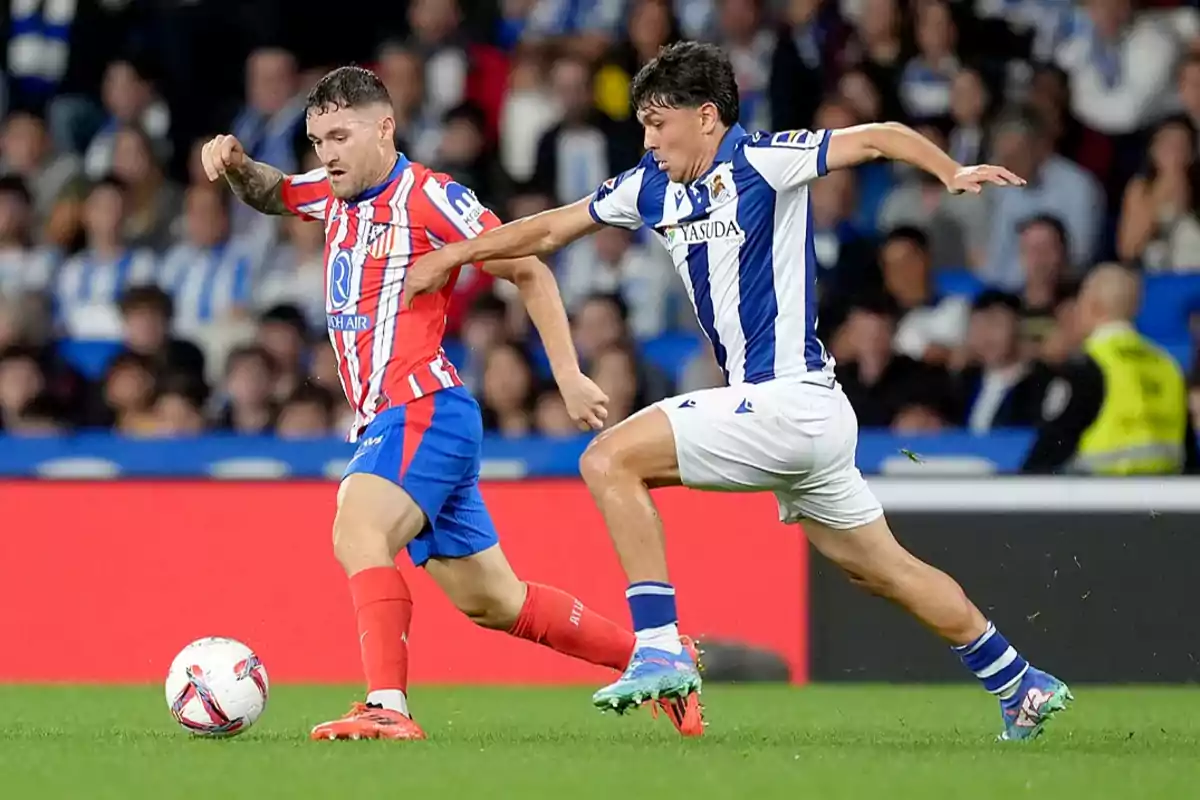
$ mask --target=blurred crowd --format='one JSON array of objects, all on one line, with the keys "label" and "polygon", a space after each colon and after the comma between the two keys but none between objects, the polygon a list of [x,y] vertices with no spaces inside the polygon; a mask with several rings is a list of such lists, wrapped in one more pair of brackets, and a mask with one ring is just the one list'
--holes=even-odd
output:
[{"label": "blurred crowd", "polygon": [[[353,16],[306,15],[276,0],[86,0],[64,3],[30,1],[7,4],[0,125],[0,429],[20,435],[102,426],[137,435],[179,435],[211,430],[299,437],[344,433],[347,413],[326,335],[320,225],[251,213],[203,176],[197,149],[214,132],[234,132],[252,156],[291,173],[317,165],[304,136],[304,93],[327,68],[353,60],[376,68],[394,97],[399,145],[410,157],[452,175],[508,220],[580,198],[639,158],[642,134],[627,100],[631,77],[665,44],[682,37],[719,42],[729,51],[740,84],[742,122],[748,129],[839,128],[875,120],[907,121],[964,163],[999,162],[1030,180],[1027,188],[953,198],[927,176],[883,162],[829,175],[812,185],[812,231],[821,280],[820,331],[864,426],[926,432],[958,427],[978,432],[1035,423],[1049,376],[1077,346],[1071,306],[1080,277],[1100,260],[1118,260],[1151,274],[1200,270],[1200,15],[1188,4],[1120,0],[416,0],[356,4]],[[584,366],[613,400],[613,421],[671,393],[720,384],[722,376],[707,348],[671,349],[666,360],[647,358],[647,342],[695,335],[695,324],[668,257],[643,234],[610,228],[552,258]],[[449,321],[461,374],[480,399],[488,428],[507,436],[573,433],[523,312],[505,286],[468,269],[457,284]],[[940,290],[938,275],[965,271],[990,288],[969,298]],[[109,343],[100,368],[84,368],[71,344]]]}]

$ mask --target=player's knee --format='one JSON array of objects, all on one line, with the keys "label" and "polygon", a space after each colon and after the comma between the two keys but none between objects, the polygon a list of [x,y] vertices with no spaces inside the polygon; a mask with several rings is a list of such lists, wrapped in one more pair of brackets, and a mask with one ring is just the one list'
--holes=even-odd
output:
[{"label": "player's knee", "polygon": [[590,486],[598,485],[610,480],[626,471],[626,465],[621,458],[619,450],[610,444],[608,437],[602,435],[591,441],[580,458],[579,468],[582,479]]},{"label": "player's knee", "polygon": [[390,565],[394,560],[394,554],[390,553],[388,533],[373,526],[359,522],[339,514],[335,521],[333,529],[333,548],[335,557],[348,575],[373,567]]}]

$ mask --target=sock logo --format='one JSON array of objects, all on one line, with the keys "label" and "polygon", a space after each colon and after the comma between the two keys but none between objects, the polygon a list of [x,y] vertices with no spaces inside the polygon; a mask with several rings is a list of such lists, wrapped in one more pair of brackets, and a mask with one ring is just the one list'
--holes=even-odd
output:
[{"label": "sock logo", "polygon": [[582,602],[575,598],[569,620],[572,626],[579,627],[584,609]]},{"label": "sock logo", "polygon": [[1015,723],[1018,727],[1034,727],[1040,719],[1040,708],[1053,697],[1053,693],[1046,693],[1035,687],[1030,689],[1023,701],[1017,716]]}]

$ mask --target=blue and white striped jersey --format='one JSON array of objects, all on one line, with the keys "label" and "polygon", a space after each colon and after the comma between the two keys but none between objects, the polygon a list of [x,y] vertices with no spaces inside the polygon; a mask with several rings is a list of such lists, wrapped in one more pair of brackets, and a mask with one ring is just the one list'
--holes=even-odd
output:
[{"label": "blue and white striped jersey", "polygon": [[794,378],[815,372],[832,372],[833,362],[817,336],[816,264],[808,183],[827,173],[828,131],[793,131],[749,134],[737,124],[725,135],[711,169],[689,184],[672,183],[649,152],[636,167],[604,182],[593,195],[589,208],[596,222],[633,229],[647,225],[668,250],[729,384],[764,382],[779,378]]}]

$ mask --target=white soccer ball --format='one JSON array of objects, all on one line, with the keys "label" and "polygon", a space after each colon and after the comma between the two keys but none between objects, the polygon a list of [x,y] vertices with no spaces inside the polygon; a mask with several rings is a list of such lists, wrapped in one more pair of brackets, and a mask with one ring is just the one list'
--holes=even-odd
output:
[{"label": "white soccer ball", "polygon": [[264,666],[255,653],[243,643],[229,638],[209,637],[190,642],[172,661],[165,683],[165,696],[171,714],[184,729],[196,735],[211,737],[230,737],[246,731],[258,720],[266,706],[269,690],[268,677]]}]

